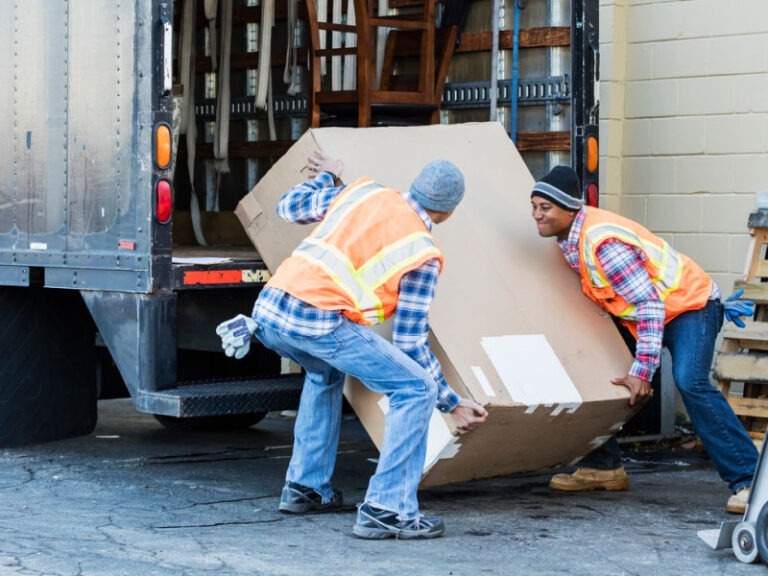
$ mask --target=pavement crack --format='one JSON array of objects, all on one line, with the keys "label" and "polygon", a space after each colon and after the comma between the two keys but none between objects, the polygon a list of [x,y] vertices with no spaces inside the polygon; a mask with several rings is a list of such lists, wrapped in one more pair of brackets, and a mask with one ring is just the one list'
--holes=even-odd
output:
[{"label": "pavement crack", "polygon": [[237,525],[253,525],[275,523],[284,521],[284,518],[273,518],[268,520],[242,521],[219,522],[204,524],[190,524],[168,525],[155,526],[154,529],[161,530],[186,529],[193,528],[206,528]]},{"label": "pavement crack", "polygon": [[274,498],[276,494],[270,494],[258,496],[227,499],[215,500],[211,501],[195,502],[191,504],[186,508],[191,508],[199,506],[205,506],[221,504],[232,503],[244,502],[256,500],[260,500],[270,498]]},{"label": "pavement crack", "polygon": [[252,451],[254,450],[250,448],[231,448],[229,449],[205,452],[193,452],[182,454],[159,455],[146,457],[144,460],[151,461],[176,460],[176,459],[183,458],[193,459],[204,458],[213,456],[215,457],[223,455],[240,453]]}]

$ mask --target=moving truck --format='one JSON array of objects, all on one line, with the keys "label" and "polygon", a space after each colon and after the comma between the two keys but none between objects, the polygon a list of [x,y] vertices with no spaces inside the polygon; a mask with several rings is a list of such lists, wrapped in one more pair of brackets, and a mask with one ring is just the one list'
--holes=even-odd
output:
[{"label": "moving truck", "polygon": [[[214,328],[223,320],[250,309],[269,272],[234,216],[235,205],[307,128],[305,4],[228,0],[218,2],[155,0],[93,2],[86,0],[0,0],[5,17],[0,23],[0,101],[0,299],[0,447],[47,441],[90,433],[97,423],[97,399],[129,395],[138,411],[154,415],[167,426],[251,426],[270,411],[297,407],[303,377],[278,357],[255,344],[247,358],[236,360],[224,356]],[[542,176],[553,164],[572,164],[581,175],[589,202],[597,203],[598,33],[596,0],[539,0],[475,1],[462,7],[462,24],[444,90],[441,123],[497,120],[504,124],[535,177]],[[267,106],[257,105],[260,61],[271,81]],[[282,79],[292,60],[292,88]]]}]

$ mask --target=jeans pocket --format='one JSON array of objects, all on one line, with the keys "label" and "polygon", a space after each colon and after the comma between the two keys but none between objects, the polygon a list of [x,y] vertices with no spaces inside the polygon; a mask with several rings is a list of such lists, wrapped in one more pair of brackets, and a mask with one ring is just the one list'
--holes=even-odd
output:
[{"label": "jeans pocket", "polygon": [[292,348],[297,349],[316,358],[327,361],[334,360],[339,354],[342,347],[342,343],[336,333],[336,330],[332,330],[324,334],[309,336],[297,336],[285,334],[277,334],[283,343]]},{"label": "jeans pocket", "polygon": [[341,351],[343,345],[337,334],[335,330],[327,334],[328,346],[328,354],[327,358],[331,360],[336,359]]}]

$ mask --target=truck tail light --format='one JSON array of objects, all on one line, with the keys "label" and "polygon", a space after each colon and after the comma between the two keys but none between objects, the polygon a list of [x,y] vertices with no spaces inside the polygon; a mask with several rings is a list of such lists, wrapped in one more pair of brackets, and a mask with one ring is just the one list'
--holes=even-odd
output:
[{"label": "truck tail light", "polygon": [[169,167],[171,162],[171,132],[170,128],[167,124],[161,123],[156,125],[155,130],[155,162],[158,168],[165,169]]},{"label": "truck tail light", "polygon": [[157,181],[155,193],[156,194],[155,203],[155,212],[156,218],[160,223],[165,224],[170,220],[172,212],[172,189],[170,181],[163,179]]},{"label": "truck tail light", "polygon": [[593,136],[588,136],[586,144],[586,169],[590,174],[595,172],[598,166],[599,150],[597,138]]},{"label": "truck tail light", "polygon": [[586,193],[587,199],[587,203],[589,206],[598,207],[599,201],[599,192],[598,185],[593,182],[588,184]]}]

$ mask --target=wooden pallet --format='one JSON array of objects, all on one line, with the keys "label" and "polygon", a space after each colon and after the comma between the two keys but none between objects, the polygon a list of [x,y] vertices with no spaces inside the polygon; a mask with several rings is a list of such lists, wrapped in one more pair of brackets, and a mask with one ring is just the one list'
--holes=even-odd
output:
[{"label": "wooden pallet", "polygon": [[753,319],[744,319],[746,326],[741,328],[729,323],[723,328],[723,340],[714,363],[714,375],[721,390],[759,449],[768,427],[768,259],[768,211],[760,210],[749,215],[748,226],[752,237],[744,280],[736,282],[734,289],[744,289],[742,298],[755,302],[756,312]]}]

